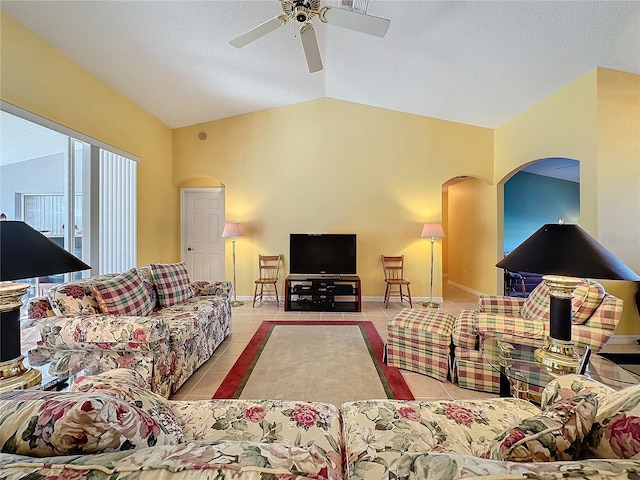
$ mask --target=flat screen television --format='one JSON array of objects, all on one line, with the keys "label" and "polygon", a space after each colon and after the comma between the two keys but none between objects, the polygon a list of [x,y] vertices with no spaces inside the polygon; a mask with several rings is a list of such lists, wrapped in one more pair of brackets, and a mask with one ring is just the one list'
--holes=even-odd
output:
[{"label": "flat screen television", "polygon": [[356,274],[356,234],[290,234],[290,274],[318,274],[325,275]]}]

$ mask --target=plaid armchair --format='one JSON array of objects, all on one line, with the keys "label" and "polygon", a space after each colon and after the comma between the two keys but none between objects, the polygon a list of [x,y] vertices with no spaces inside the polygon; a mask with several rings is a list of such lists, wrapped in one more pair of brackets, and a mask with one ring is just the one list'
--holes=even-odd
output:
[{"label": "plaid armchair", "polygon": [[[454,322],[452,337],[454,349],[454,359],[451,378],[463,388],[497,393],[499,389],[499,374],[484,360],[480,346],[483,338],[497,337],[507,342],[521,345],[542,346],[548,334],[550,303],[548,286],[541,282],[527,299],[492,295],[480,295],[478,310],[462,310]],[[598,352],[607,342],[613,334],[622,314],[623,301],[607,293],[598,282],[584,280],[575,289],[572,304],[572,338],[575,343],[584,346],[589,345],[594,353]]]}]

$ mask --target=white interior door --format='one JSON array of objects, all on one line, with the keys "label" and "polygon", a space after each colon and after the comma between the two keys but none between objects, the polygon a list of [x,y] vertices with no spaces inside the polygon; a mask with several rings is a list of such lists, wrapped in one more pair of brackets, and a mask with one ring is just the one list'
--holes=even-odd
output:
[{"label": "white interior door", "polygon": [[181,192],[181,258],[185,263],[192,281],[201,280],[210,281],[225,280],[225,245],[222,236],[225,219],[225,196],[224,188],[183,188]]}]

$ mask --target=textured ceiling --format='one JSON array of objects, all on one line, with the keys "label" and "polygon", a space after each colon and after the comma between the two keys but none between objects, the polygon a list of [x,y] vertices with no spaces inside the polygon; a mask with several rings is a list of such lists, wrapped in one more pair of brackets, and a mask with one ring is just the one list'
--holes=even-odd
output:
[{"label": "textured ceiling", "polygon": [[[239,50],[227,42],[260,23],[282,13],[277,0],[249,1],[13,1],[1,0],[1,9],[170,127],[175,128],[323,97],[329,97],[388,109],[492,128],[497,126],[597,66],[640,74],[640,1],[369,1],[368,13],[392,20],[386,37],[378,38],[314,21],[324,65],[323,71],[310,75],[293,22]],[[339,2],[329,1],[324,5],[337,6]]]}]

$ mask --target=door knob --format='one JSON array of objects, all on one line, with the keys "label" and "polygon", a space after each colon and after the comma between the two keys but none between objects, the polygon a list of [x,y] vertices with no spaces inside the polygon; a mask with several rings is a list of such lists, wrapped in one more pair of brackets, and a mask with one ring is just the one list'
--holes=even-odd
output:
[{"label": "door knob", "polygon": [[192,251],[193,250],[190,246],[189,248],[188,246],[187,251]]}]

